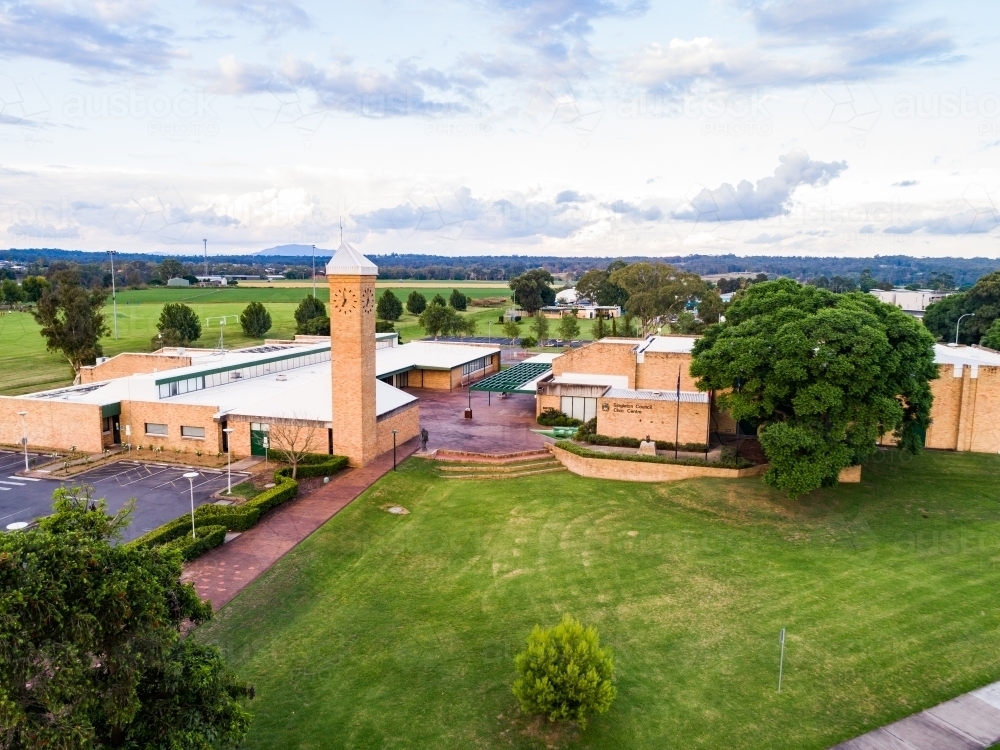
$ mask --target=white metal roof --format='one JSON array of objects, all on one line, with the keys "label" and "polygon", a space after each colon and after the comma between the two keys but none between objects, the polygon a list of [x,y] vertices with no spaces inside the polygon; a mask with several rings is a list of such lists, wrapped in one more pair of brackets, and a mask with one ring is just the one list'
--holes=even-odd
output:
[{"label": "white metal roof", "polygon": [[441,370],[449,370],[480,358],[499,353],[500,349],[495,346],[426,341],[417,341],[406,344],[376,350],[376,372],[379,377],[388,374],[414,368]]},{"label": "white metal roof", "polygon": [[[677,394],[675,390],[657,390],[639,389],[613,388],[604,394],[604,398],[611,398],[637,400],[649,400],[673,402],[677,403]],[[698,391],[680,391],[680,403],[708,403],[709,398],[707,393]]]},{"label": "white metal roof", "polygon": [[342,242],[327,265],[326,270],[327,275],[356,275],[377,276],[378,272],[377,266],[365,256],[346,242]]},{"label": "white metal roof", "polygon": [[525,359],[521,362],[534,363],[547,363],[551,364],[555,358],[561,356],[562,352],[542,352]]},{"label": "white metal roof", "polygon": [[959,346],[955,347],[942,344],[935,344],[935,363],[940,364],[963,365],[1000,366],[1000,353],[985,348],[970,346]]},{"label": "white metal roof", "polygon": [[696,336],[651,336],[643,342],[638,351],[643,352],[686,353],[691,352],[695,343],[700,337]]},{"label": "white metal roof", "polygon": [[616,388],[628,388],[628,375],[593,374],[591,373],[572,373],[568,372],[554,377],[549,382],[560,384],[591,385],[599,385],[608,386]]}]

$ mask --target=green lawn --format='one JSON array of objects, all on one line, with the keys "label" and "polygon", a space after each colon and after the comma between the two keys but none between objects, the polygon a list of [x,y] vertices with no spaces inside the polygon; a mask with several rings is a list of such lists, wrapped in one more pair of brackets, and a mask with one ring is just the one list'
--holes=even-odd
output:
[{"label": "green lawn", "polygon": [[[907,461],[894,454],[866,467],[863,484],[820,491],[796,503],[768,490],[759,480],[700,480],[654,485],[588,480],[567,473],[484,483],[442,479],[431,464],[414,458],[386,477],[285,557],[195,635],[221,647],[236,670],[257,686],[249,748],[767,748],[822,748],[1000,678],[1000,508],[996,481],[1000,456],[928,453]],[[618,700],[582,734],[554,731],[520,716],[510,690],[513,657],[534,623],[554,624],[565,611],[596,625],[616,656]],[[777,695],[778,631],[788,631],[783,692]],[[389,502],[404,504],[411,514],[397,517],[381,509]]]}]

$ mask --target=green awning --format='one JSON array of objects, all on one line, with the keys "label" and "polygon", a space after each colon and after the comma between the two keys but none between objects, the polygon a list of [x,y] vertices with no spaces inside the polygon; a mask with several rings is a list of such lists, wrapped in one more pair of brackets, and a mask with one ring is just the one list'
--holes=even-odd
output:
[{"label": "green awning", "polygon": [[470,390],[509,393],[535,393],[535,388],[526,389],[522,387],[552,369],[551,363],[535,362],[523,362],[502,371],[471,386]]},{"label": "green awning", "polygon": [[101,408],[101,417],[104,418],[120,415],[121,413],[121,402],[115,402],[115,403],[103,405]]}]

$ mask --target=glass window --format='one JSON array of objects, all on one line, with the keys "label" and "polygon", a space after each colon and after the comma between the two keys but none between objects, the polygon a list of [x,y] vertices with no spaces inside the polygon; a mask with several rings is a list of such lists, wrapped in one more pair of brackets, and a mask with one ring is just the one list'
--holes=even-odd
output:
[{"label": "glass window", "polygon": [[164,436],[168,435],[168,427],[166,424],[154,423],[145,423],[145,431],[147,435]]},{"label": "glass window", "polygon": [[205,427],[185,426],[181,426],[181,433],[182,437],[191,438],[198,438],[203,439],[205,436]]}]

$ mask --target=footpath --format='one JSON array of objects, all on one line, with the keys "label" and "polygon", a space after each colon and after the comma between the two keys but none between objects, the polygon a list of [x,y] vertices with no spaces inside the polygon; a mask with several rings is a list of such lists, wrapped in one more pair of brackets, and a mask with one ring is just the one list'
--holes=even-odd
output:
[{"label": "footpath", "polygon": [[838,745],[830,750],[985,750],[1000,741],[1000,682],[996,682]]},{"label": "footpath", "polygon": [[[214,610],[218,610],[283,556],[393,468],[393,453],[389,451],[362,468],[344,470],[314,492],[281,505],[265,517],[259,524],[227,543],[210,551],[187,565],[181,580],[193,582],[200,597],[211,602]],[[397,448],[397,461],[401,462],[419,449],[419,439],[415,438]]]}]

